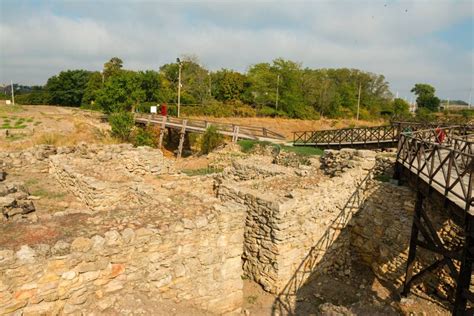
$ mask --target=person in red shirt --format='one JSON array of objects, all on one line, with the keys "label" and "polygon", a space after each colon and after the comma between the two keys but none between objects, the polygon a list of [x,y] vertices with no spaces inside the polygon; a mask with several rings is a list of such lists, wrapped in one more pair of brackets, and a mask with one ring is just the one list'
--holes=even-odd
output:
[{"label": "person in red shirt", "polygon": [[436,137],[437,141],[439,144],[443,143],[443,141],[444,141],[446,137],[446,133],[439,127],[438,126],[435,130]]},{"label": "person in red shirt", "polygon": [[161,116],[167,116],[167,105],[168,104],[164,103],[160,106],[160,112]]}]

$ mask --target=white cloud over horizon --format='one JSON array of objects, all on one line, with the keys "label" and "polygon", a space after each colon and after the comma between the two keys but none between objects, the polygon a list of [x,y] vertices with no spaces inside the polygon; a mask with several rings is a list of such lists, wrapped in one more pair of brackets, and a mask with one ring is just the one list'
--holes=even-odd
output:
[{"label": "white cloud over horizon", "polygon": [[[172,62],[181,54],[193,54],[199,57],[203,65],[213,70],[228,68],[244,71],[252,64],[269,61],[281,57],[301,62],[304,67],[319,68],[351,67],[385,75],[393,92],[399,92],[402,97],[410,97],[409,89],[417,82],[432,83],[437,89],[440,97],[468,99],[473,83],[473,1],[318,1],[314,2],[284,1],[233,2],[227,1],[203,2],[193,1],[179,2],[137,1],[101,1],[96,3],[84,1],[38,3],[6,0],[0,4],[0,82],[14,81],[25,84],[44,84],[49,77],[64,69],[78,69],[99,70],[106,61],[115,55],[122,58],[126,68],[139,70],[146,69],[158,69],[162,64]],[[470,21],[471,31],[460,34],[452,34],[467,45],[455,46],[450,38],[439,34],[464,21]]]}]

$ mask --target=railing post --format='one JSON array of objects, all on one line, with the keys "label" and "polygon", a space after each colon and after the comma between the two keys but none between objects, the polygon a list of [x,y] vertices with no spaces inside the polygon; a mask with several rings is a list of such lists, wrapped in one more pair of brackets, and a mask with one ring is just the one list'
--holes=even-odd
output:
[{"label": "railing post", "polygon": [[446,198],[449,192],[449,188],[451,180],[452,167],[454,162],[454,151],[450,151],[449,153],[448,166],[446,182],[445,192],[445,196]]}]

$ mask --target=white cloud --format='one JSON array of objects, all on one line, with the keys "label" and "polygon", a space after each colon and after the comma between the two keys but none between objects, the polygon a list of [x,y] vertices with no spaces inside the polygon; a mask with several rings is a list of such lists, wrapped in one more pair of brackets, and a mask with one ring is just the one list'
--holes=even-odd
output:
[{"label": "white cloud", "polygon": [[[97,5],[81,2],[62,3],[60,8],[45,7],[40,10],[26,6],[11,16],[4,16],[5,10],[1,10],[0,31],[0,82],[7,82],[11,79],[28,84],[42,84],[50,76],[62,70],[75,68],[100,69],[103,63],[113,56],[122,57],[126,67],[134,69],[156,69],[163,63],[173,62],[176,57],[184,53],[197,54],[205,66],[215,69],[223,67],[244,70],[251,64],[280,57],[296,60],[310,67],[352,67],[384,74],[395,89],[408,96],[408,91],[415,82],[429,82],[435,85],[443,98],[457,90],[457,97],[467,99],[472,80],[473,51],[460,50],[436,39],[432,34],[464,19],[473,17],[472,1],[376,1],[298,2],[268,1],[235,3],[226,1],[197,3],[193,2],[170,3],[137,1],[116,5],[111,2],[101,2]],[[34,12],[30,19],[24,17]]]}]

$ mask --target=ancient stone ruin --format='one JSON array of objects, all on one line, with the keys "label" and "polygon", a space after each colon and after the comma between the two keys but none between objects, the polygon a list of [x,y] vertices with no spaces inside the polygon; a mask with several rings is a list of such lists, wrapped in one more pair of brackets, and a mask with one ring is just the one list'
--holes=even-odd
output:
[{"label": "ancient stone ruin", "polygon": [[[326,151],[322,158],[301,158],[282,153],[255,155],[229,154],[232,158],[215,160],[224,171],[213,175],[189,176],[175,171],[173,164],[158,150],[145,147],[134,148],[128,145],[81,145],[72,147],[41,146],[21,152],[1,154],[0,159],[7,173],[7,182],[0,182],[0,200],[5,230],[9,221],[24,220],[15,230],[22,236],[30,236],[32,230],[48,233],[18,244],[9,239],[0,244],[0,312],[28,315],[64,313],[77,314],[90,312],[119,313],[116,307],[122,296],[140,294],[164,301],[185,304],[212,314],[238,314],[242,312],[244,279],[252,280],[277,297],[273,307],[276,314],[291,314],[302,309],[300,291],[318,275],[345,277],[354,274],[354,264],[364,263],[379,277],[397,286],[401,285],[406,257],[414,195],[409,189],[384,180],[392,175],[394,154],[362,150]],[[9,182],[10,174],[23,174],[26,170],[53,183],[73,200],[74,208],[44,214],[35,210],[36,198],[29,195],[27,187]],[[428,281],[418,287],[423,291],[436,291],[441,296],[447,296],[448,286],[437,287]],[[355,306],[333,308],[325,303],[319,311],[330,313],[339,310],[350,312]],[[38,213],[34,221],[27,218],[32,213]]]}]

